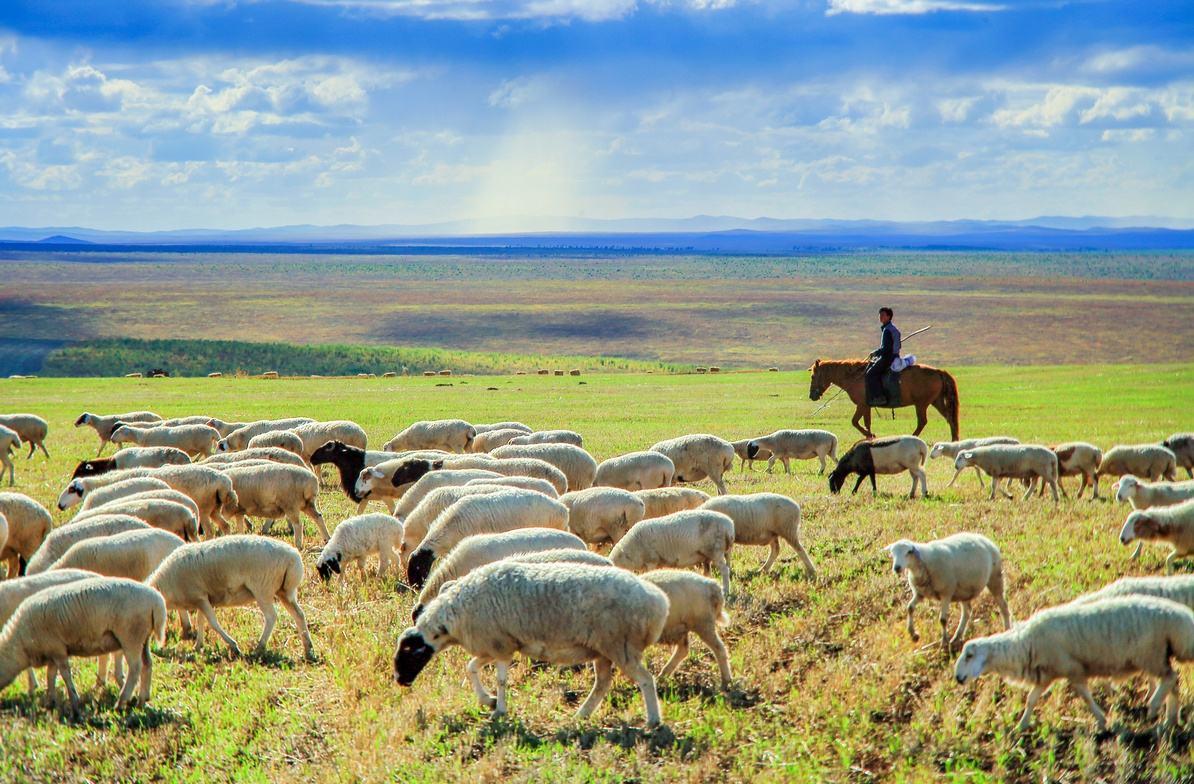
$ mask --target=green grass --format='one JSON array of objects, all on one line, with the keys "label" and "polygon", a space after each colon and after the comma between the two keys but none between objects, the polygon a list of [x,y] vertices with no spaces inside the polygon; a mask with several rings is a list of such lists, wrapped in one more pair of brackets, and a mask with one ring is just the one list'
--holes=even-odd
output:
[{"label": "green grass", "polygon": [[[778,491],[794,496],[804,506],[804,540],[822,576],[809,582],[788,550],[774,575],[758,575],[763,549],[738,548],[727,639],[738,684],[729,694],[719,693],[713,660],[698,642],[676,676],[659,684],[670,735],[643,732],[641,699],[620,675],[611,698],[587,723],[570,717],[590,683],[590,674],[514,667],[508,718],[491,721],[463,682],[464,655],[458,648],[438,655],[410,691],[395,686],[389,673],[393,649],[413,602],[391,579],[326,588],[312,575],[301,592],[321,661],[308,665],[286,616],[281,617],[266,661],[230,660],[212,643],[201,653],[172,634],[156,660],[153,703],[124,715],[113,711],[113,689],[86,694],[83,720],[71,724],[35,706],[17,684],[0,693],[0,780],[339,781],[838,781],[1172,780],[1194,776],[1187,723],[1178,740],[1146,738],[1142,712],[1145,681],[1099,682],[1094,691],[1124,735],[1098,739],[1082,702],[1060,687],[1040,705],[1036,728],[1021,736],[1014,728],[1025,694],[990,677],[960,688],[940,652],[911,644],[902,626],[907,587],[893,576],[880,547],[899,537],[926,539],[965,529],[985,533],[1000,543],[1007,566],[1008,599],[1017,618],[1124,575],[1159,573],[1165,549],[1151,546],[1134,565],[1116,539],[1126,509],[1104,502],[988,501],[970,475],[944,490],[953,469],[937,460],[929,466],[929,500],[907,501],[907,477],[880,478],[880,496],[831,497],[811,462],[799,462],[794,475],[734,472],[728,481],[732,492]],[[736,439],[784,427],[825,426],[850,443],[849,408],[842,397],[814,420],[804,373],[736,373],[713,376],[456,377],[447,388],[437,379],[310,380],[190,379],[48,379],[0,382],[5,409],[38,412],[51,421],[50,460],[20,461],[17,489],[51,505],[76,462],[95,453],[94,433],[69,426],[78,413],[150,408],[165,416],[203,412],[235,420],[286,414],[357,420],[377,444],[414,419],[459,415],[476,422],[515,418],[539,427],[568,427],[584,434],[587,448],[600,460],[680,433],[705,431]],[[1082,438],[1104,446],[1155,440],[1191,427],[1194,364],[1182,365],[958,368],[964,436],[1008,434],[1039,443]],[[259,613],[247,609],[219,611],[231,633],[246,644],[261,630]],[[339,489],[328,487],[320,500],[330,524],[351,513]],[[978,601],[972,636],[999,629],[993,603]],[[906,433],[913,419],[907,410],[875,422],[879,433]],[[934,638],[936,610],[926,602],[916,620],[924,643]],[[931,417],[925,440],[947,438],[944,422]],[[91,685],[94,666],[76,662],[77,684]],[[661,668],[668,652],[655,648],[651,667]]]}]

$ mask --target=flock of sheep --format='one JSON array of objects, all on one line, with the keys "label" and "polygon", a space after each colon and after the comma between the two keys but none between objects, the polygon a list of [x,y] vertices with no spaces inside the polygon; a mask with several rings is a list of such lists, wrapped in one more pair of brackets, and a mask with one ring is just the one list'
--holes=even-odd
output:
[{"label": "flock of sheep", "polygon": [[[800,540],[801,507],[777,493],[728,495],[725,480],[737,457],[747,465],[817,459],[835,494],[855,474],[854,491],[879,474],[910,473],[913,497],[928,494],[924,464],[929,457],[953,459],[957,477],[968,468],[991,481],[991,499],[1014,479],[1057,500],[1062,476],[1079,476],[1098,498],[1100,477],[1114,476],[1117,500],[1132,503],[1120,540],[1170,542],[1174,557],[1194,553],[1194,434],[1177,434],[1160,443],[1100,449],[1084,442],[1045,447],[999,437],[928,445],[912,435],[858,442],[838,458],[836,436],[824,430],[786,430],[733,443],[709,434],[686,435],[598,463],[584,448],[581,435],[569,430],[536,431],[516,421],[476,425],[458,419],[415,422],[374,451],[367,449],[365,430],[353,422],[296,418],[237,423],[199,415],[169,420],[143,411],[102,416],[84,412],[74,424],[94,428],[101,445],[96,457],[80,463],[56,502],[60,509],[80,507],[73,520],[54,529],[50,513],[26,495],[0,492],[0,553],[9,577],[0,584],[0,689],[27,671],[30,690],[37,689],[33,669],[44,666],[51,698],[61,674],[74,712],[80,703],[71,676],[69,657],[98,657],[101,684],[110,670],[121,687],[118,706],[149,699],[152,671],[151,640],[164,641],[170,612],[201,647],[207,625],[238,655],[240,647],[218,622],[216,608],[257,604],[265,622],[256,653],[268,646],[280,603],[293,620],[309,660],[316,655],[298,595],[304,581],[302,516],[312,519],[324,542],[314,566],[325,582],[376,556],[380,575],[397,570],[418,593],[411,625],[399,638],[392,668],[397,682],[409,686],[436,653],[456,644],[471,654],[464,671],[480,703],[500,714],[506,712],[508,671],[515,653],[560,666],[593,662],[595,685],[577,715],[588,716],[608,694],[615,666],[640,688],[649,726],[662,722],[654,675],[643,664],[644,649],[659,643],[674,648],[661,678],[685,661],[691,633],[711,648],[724,687],[734,678],[722,637],[734,546],[770,547],[763,572],[772,568],[785,541],[794,549],[810,579],[818,572]],[[1157,679],[1148,712],[1176,722],[1179,705],[1174,661],[1194,661],[1194,577],[1130,578],[1012,626],[999,547],[984,535],[961,533],[933,542],[896,541],[887,547],[896,574],[906,573],[913,597],[907,608],[907,632],[916,641],[914,610],[923,598],[940,601],[941,645],[947,656],[963,645],[954,671],[960,683],[992,671],[1032,688],[1021,724],[1026,725],[1037,700],[1053,681],[1065,678],[1088,703],[1101,729],[1106,718],[1086,687],[1090,678],[1147,673]],[[12,480],[11,452],[23,444],[46,453],[47,425],[39,416],[0,415],[0,454]],[[321,466],[330,464],[357,513],[329,530],[318,507]],[[1007,631],[965,643],[972,602],[986,590],[996,599]],[[290,524],[295,545],[253,533],[251,518],[270,524],[281,517]],[[717,497],[682,485],[707,479],[716,486]],[[963,605],[955,634],[947,630],[952,602]],[[484,685],[483,667],[496,668],[496,693]],[[100,458],[107,443],[129,446]],[[384,503],[386,512],[366,512],[369,502]],[[1176,481],[1181,466],[1193,481]]]}]

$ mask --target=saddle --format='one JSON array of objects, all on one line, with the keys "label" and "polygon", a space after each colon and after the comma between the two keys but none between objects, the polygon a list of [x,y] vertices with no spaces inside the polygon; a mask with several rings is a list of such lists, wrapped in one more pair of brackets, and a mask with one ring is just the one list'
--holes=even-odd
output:
[{"label": "saddle", "polygon": [[906,357],[897,357],[890,368],[883,376],[881,380],[883,391],[886,399],[877,405],[868,395],[868,405],[874,407],[896,408],[900,406],[902,401],[901,397],[900,378],[901,371],[915,364],[916,360],[914,354]]}]

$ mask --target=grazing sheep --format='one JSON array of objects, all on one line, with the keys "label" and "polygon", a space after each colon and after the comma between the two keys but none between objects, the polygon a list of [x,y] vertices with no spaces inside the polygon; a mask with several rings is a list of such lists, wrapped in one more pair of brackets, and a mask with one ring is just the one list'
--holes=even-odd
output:
[{"label": "grazing sheep", "polygon": [[22,602],[0,633],[0,689],[6,688],[23,670],[46,665],[49,691],[54,694],[57,674],[63,675],[73,714],[78,714],[79,700],[71,675],[69,656],[91,657],[120,652],[129,663],[129,672],[117,701],[118,710],[130,702],[134,687],[140,684],[139,701],[143,704],[149,700],[152,676],[151,637],[164,642],[167,609],[160,593],[142,583],[122,578],[94,577],[42,589]]},{"label": "grazing sheep", "polygon": [[579,447],[583,447],[583,439],[580,434],[570,430],[549,430],[547,431],[538,431],[515,437],[506,443],[514,445],[527,445],[561,443],[573,445]]},{"label": "grazing sheep", "polygon": [[719,496],[728,493],[722,475],[727,471],[731,471],[736,454],[732,445],[728,442],[715,436],[706,434],[692,434],[658,442],[649,449],[666,455],[675,465],[674,481],[678,483],[695,482],[707,478],[715,483]]},{"label": "grazing sheep", "polygon": [[[1177,459],[1177,465],[1187,470],[1189,479],[1194,479],[1194,433],[1177,433],[1164,440],[1161,445],[1172,451]],[[23,440],[27,440],[24,435],[22,435]]]},{"label": "grazing sheep", "polygon": [[528,434],[534,432],[532,428],[520,422],[514,421],[496,422],[495,423],[479,424],[473,426],[477,435],[502,430],[517,430],[523,433]]},{"label": "grazing sheep", "polygon": [[820,464],[820,474],[824,474],[827,466],[826,456],[837,462],[836,452],[838,443],[837,437],[829,431],[814,429],[803,429],[799,430],[786,429],[776,431],[769,435],[753,439],[748,444],[747,457],[752,460],[758,458],[759,450],[766,450],[771,454],[767,459],[767,472],[771,473],[776,459],[784,464],[785,475],[790,473],[790,459],[818,459]]},{"label": "grazing sheep", "polygon": [[507,445],[494,450],[490,456],[499,459],[538,459],[555,466],[565,475],[568,490],[583,490],[592,486],[597,471],[597,461],[586,451],[580,447],[564,443],[547,443],[549,444]]},{"label": "grazing sheep", "polygon": [[482,484],[504,487],[513,487],[538,492],[552,498],[560,498],[559,494],[553,485],[546,480],[532,477],[516,475],[508,476],[499,476],[480,479],[473,479],[466,482],[464,486],[472,486]]},{"label": "grazing sheep", "polygon": [[28,562],[26,574],[33,575],[49,570],[58,559],[74,544],[95,537],[105,537],[134,530],[148,530],[152,528],[144,521],[126,514],[105,514],[91,517],[81,521],[63,526],[50,531]]},{"label": "grazing sheep", "polygon": [[0,425],[0,478],[1,480],[6,469],[9,474],[9,486],[15,485],[15,469],[11,458],[14,452],[18,452],[22,443],[17,432],[5,426]]},{"label": "grazing sheep", "polygon": [[[98,576],[92,572],[76,569],[62,569],[25,577],[17,577],[0,583],[0,629],[9,620],[23,601],[33,595],[48,588]],[[28,671],[28,682],[30,695],[37,689],[37,680],[31,667]]]},{"label": "grazing sheep", "polygon": [[[894,574],[899,575],[906,570],[908,583],[913,596],[906,608],[908,632],[913,642],[920,640],[914,624],[914,609],[923,598],[940,600],[941,646],[946,655],[963,640],[971,617],[971,603],[987,588],[997,602],[1006,628],[1011,628],[1012,618],[1004,594],[1004,581],[1002,559],[998,547],[987,537],[973,533],[962,533],[923,543],[902,539],[883,548],[891,555]],[[951,640],[948,632],[950,604],[954,601],[962,603],[961,621]]]},{"label": "grazing sheep", "polygon": [[161,422],[162,418],[153,412],[145,411],[138,411],[121,414],[101,416],[85,412],[78,417],[74,424],[76,428],[84,426],[93,427],[100,440],[100,446],[97,452],[97,458],[109,442],[113,431],[117,425],[140,422],[145,423]]},{"label": "grazing sheep", "polygon": [[8,563],[7,576],[11,578],[25,574],[28,561],[42,544],[52,528],[53,521],[50,513],[35,500],[23,494],[11,492],[0,492],[0,513],[7,521],[8,535],[4,544],[0,549],[0,560]]},{"label": "grazing sheep", "polygon": [[364,501],[375,500],[381,501],[396,511],[396,505],[413,485],[426,474],[439,471],[445,464],[439,452],[426,453],[412,452],[410,453],[389,453],[391,458],[373,466],[367,466],[358,474],[354,487],[356,495]]},{"label": "grazing sheep", "polygon": [[174,447],[159,446],[155,447],[132,447],[123,449],[110,458],[96,458],[79,462],[71,478],[99,475],[112,471],[140,467],[154,468],[166,465],[183,465],[191,462],[190,456],[185,452]]},{"label": "grazing sheep", "polygon": [[1175,560],[1180,557],[1185,557],[1194,553],[1194,500],[1188,500],[1176,505],[1137,510],[1130,513],[1120,533],[1121,544],[1126,545],[1135,540],[1141,540],[1132,557],[1133,561],[1139,556],[1144,541],[1163,541],[1169,543],[1172,549],[1165,561],[1166,572],[1171,571]]},{"label": "grazing sheep", "polygon": [[226,469],[225,474],[232,482],[233,493],[224,501],[221,511],[223,519],[239,520],[244,531],[251,531],[247,516],[260,517],[271,520],[284,516],[291,525],[296,548],[302,550],[304,534],[300,513],[305,514],[314,521],[325,542],[329,539],[329,533],[317,504],[320,484],[316,475],[307,469],[289,465],[268,462],[257,464],[234,464]]},{"label": "grazing sheep", "polygon": [[640,451],[621,455],[603,461],[598,465],[593,484],[597,486],[608,486],[630,491],[636,491],[668,487],[672,484],[676,468],[669,457],[658,452],[650,451]]},{"label": "grazing sheep", "polygon": [[104,514],[126,514],[143,520],[154,528],[170,532],[185,541],[198,541],[198,523],[197,508],[192,500],[176,491],[168,490],[163,492],[174,493],[187,502],[186,504],[163,498],[148,498],[141,495],[123,499],[91,509],[82,511],[71,521],[72,523]]},{"label": "grazing sheep", "polygon": [[524,528],[495,534],[479,534],[466,537],[435,567],[424,584],[412,613],[412,621],[416,621],[428,602],[437,596],[444,585],[451,581],[456,580],[485,565],[514,556],[549,551],[572,550],[585,550],[585,543],[573,533],[549,528]]},{"label": "grazing sheep", "polygon": [[[280,602],[293,618],[308,660],[316,658],[304,613],[298,602],[298,591],[303,579],[303,564],[299,551],[285,542],[248,535],[229,535],[216,540],[183,545],[167,557],[146,582],[161,593],[169,609],[184,612],[198,611],[212,628],[225,642],[234,656],[240,656],[239,645],[218,623],[214,611],[217,607],[243,606],[256,602],[264,619],[264,629],[255,650],[255,655],[263,655],[276,623],[275,601]],[[204,631],[202,620],[196,625],[196,646],[202,648]]]},{"label": "grazing sheep", "polygon": [[553,464],[537,458],[507,458],[499,459],[486,455],[473,455],[468,457],[455,458],[444,462],[444,467],[455,470],[470,469],[479,469],[493,472],[507,476],[525,476],[542,479],[550,482],[560,495],[569,490],[569,482],[564,472]]},{"label": "grazing sheep", "polygon": [[[363,471],[369,467],[375,467],[395,459],[394,453],[385,451],[370,451],[335,440],[323,444],[313,451],[309,457],[312,464],[317,466],[329,463],[335,465],[339,474],[342,489],[349,499],[357,503],[357,513],[362,514],[369,499],[385,503],[391,514],[397,499],[386,490],[387,482],[374,482],[366,495],[358,494],[357,481]],[[375,480],[383,480],[388,478],[383,470],[371,478]],[[375,488],[382,491],[374,495]]]},{"label": "grazing sheep", "polygon": [[[87,492],[80,505],[80,514],[85,511],[97,508],[126,498],[144,493],[171,491],[176,492],[164,480],[146,476],[124,479],[101,487],[97,487]],[[186,496],[193,505],[194,500]]]},{"label": "grazing sheep", "polygon": [[617,544],[631,527],[643,519],[646,511],[644,502],[633,493],[618,488],[606,487],[593,487],[588,489],[566,493],[558,500],[568,508],[568,530],[590,545]]},{"label": "grazing sheep", "polygon": [[276,448],[285,450],[306,459],[303,440],[293,430],[278,430],[266,432],[253,437],[248,442],[246,452],[258,448]]},{"label": "grazing sheep", "polygon": [[698,508],[711,498],[710,494],[691,488],[666,487],[647,490],[636,491],[635,495],[644,502],[645,510],[644,519],[656,518],[682,511]]},{"label": "grazing sheep", "polygon": [[324,581],[330,580],[333,573],[340,574],[352,563],[356,563],[363,578],[365,571],[365,560],[367,556],[376,554],[379,558],[378,576],[384,577],[392,563],[397,563],[397,551],[402,542],[403,525],[390,514],[373,513],[349,517],[337,526],[321,552],[316,564],[317,571]]},{"label": "grazing sheep", "polygon": [[747,495],[732,495],[713,498],[704,503],[701,508],[723,513],[734,521],[736,545],[770,546],[770,553],[760,571],[767,573],[778,558],[781,540],[787,542],[796,552],[810,578],[816,578],[816,570],[800,540],[801,507],[793,500],[777,493],[758,493]]},{"label": "grazing sheep", "polygon": [[41,449],[44,455],[48,460],[49,456],[44,443],[48,433],[48,423],[41,417],[33,414],[23,413],[0,415],[0,426],[6,426],[17,433],[22,443],[28,445],[29,451],[26,459],[30,459],[37,448]]},{"label": "grazing sheep", "polygon": [[221,438],[225,438],[234,431],[251,423],[243,422],[226,421],[215,418],[211,418],[204,423],[220,432]]},{"label": "grazing sheep", "polygon": [[1194,498],[1194,481],[1148,483],[1128,474],[1123,476],[1112,486],[1116,493],[1116,500],[1121,503],[1129,502],[1134,509],[1142,509],[1175,505]]},{"label": "grazing sheep", "polygon": [[1055,504],[1060,500],[1057,486],[1059,469],[1057,455],[1047,446],[1019,444],[1015,445],[995,445],[980,447],[960,452],[955,460],[955,468],[962,469],[975,465],[992,478],[990,499],[994,500],[997,491],[1007,498],[1012,498],[1011,493],[999,486],[1002,479],[1022,479],[1030,482],[1022,499],[1027,499],[1034,489],[1033,482],[1039,478],[1042,482],[1042,491],[1045,484],[1050,488]]},{"label": "grazing sheep", "polygon": [[[935,442],[929,453],[929,459],[944,457],[954,461],[960,452],[977,447],[1003,444],[1004,445],[1013,445],[1021,443],[1018,439],[1012,437],[997,436],[993,437],[976,438],[953,441]],[[975,473],[980,483],[980,488],[985,488],[982,471],[979,467],[974,466]],[[952,487],[964,469],[960,470],[956,469],[953,477],[946,487]]]},{"label": "grazing sheep", "polygon": [[1129,577],[1121,578],[1096,591],[1079,596],[1072,603],[1086,603],[1124,596],[1149,596],[1170,600],[1194,609],[1194,574],[1180,576],[1148,577]]},{"label": "grazing sheep", "polygon": [[144,530],[133,530],[109,536],[93,537],[76,542],[53,563],[47,572],[62,569],[80,569],[111,577],[122,577],[139,581],[143,581],[156,569],[163,559],[184,543],[181,538],[169,532],[155,528]]},{"label": "grazing sheep", "polygon": [[488,453],[497,448],[505,445],[515,438],[525,435],[525,431],[510,428],[483,432],[479,432],[470,445],[469,451],[473,453]]},{"label": "grazing sheep", "polygon": [[267,432],[282,430],[290,430],[296,427],[314,422],[312,418],[297,417],[274,420],[261,420],[243,425],[222,438],[217,445],[217,452],[226,452],[239,451],[248,447],[248,442],[254,437]]},{"label": "grazing sheep", "polygon": [[297,426],[290,431],[299,436],[303,443],[303,456],[309,461],[312,453],[328,442],[335,441],[364,450],[368,439],[364,430],[356,423],[346,420],[322,422],[318,421]]},{"label": "grazing sheep", "polygon": [[433,522],[446,510],[462,498],[481,495],[491,495],[511,488],[505,485],[489,484],[484,478],[459,485],[449,485],[437,488],[427,494],[403,521],[404,531],[400,552],[401,563],[405,566],[407,557],[415,550],[425,537]]},{"label": "grazing sheep", "polygon": [[[1098,472],[1102,459],[1102,452],[1097,446],[1084,442],[1067,442],[1052,448],[1058,459],[1058,468],[1059,486],[1064,494],[1064,488],[1059,481],[1061,477],[1081,475],[1082,479],[1077,497],[1081,498],[1088,485],[1093,487],[1093,499],[1099,499]],[[1044,485],[1040,487],[1043,494]]]},{"label": "grazing sheep", "polygon": [[421,421],[413,423],[397,434],[383,445],[382,450],[396,452],[412,450],[437,449],[454,453],[467,453],[478,431],[470,424],[460,419],[447,419],[443,420]]},{"label": "grazing sheep", "polygon": [[444,556],[466,536],[484,533],[499,533],[516,529],[540,527],[566,530],[568,509],[558,501],[534,492],[510,488],[497,493],[469,496],[461,499],[442,512],[431,525],[419,546],[412,552],[407,565],[408,583],[416,588],[423,585],[435,561]]},{"label": "grazing sheep", "polygon": [[638,573],[661,567],[682,567],[701,566],[707,573],[711,564],[716,567],[721,578],[723,593],[729,594],[730,571],[728,558],[734,542],[734,523],[726,514],[703,509],[677,512],[663,517],[644,520],[632,527],[612,549],[609,557],[616,566]]},{"label": "grazing sheep", "polygon": [[1043,610],[1008,631],[969,641],[955,664],[955,678],[960,685],[989,672],[997,672],[1014,683],[1031,687],[1018,727],[1022,731],[1028,728],[1037,701],[1055,680],[1066,678],[1072,689],[1086,701],[1100,732],[1106,729],[1106,717],[1089,690],[1087,680],[1100,677],[1125,677],[1144,672],[1159,681],[1147,708],[1149,720],[1158,716],[1162,705],[1169,700],[1165,725],[1173,725],[1178,718],[1177,673],[1170,660],[1187,661],[1194,659],[1194,615],[1189,608],[1167,600],[1139,595],[1084,603],[1071,603]]},{"label": "grazing sheep", "polygon": [[918,481],[921,487],[922,497],[927,495],[927,478],[923,467],[928,453],[928,448],[924,441],[914,436],[895,436],[867,441],[861,441],[850,448],[841,458],[829,477],[829,486],[831,493],[836,494],[840,492],[847,477],[853,474],[859,475],[851,494],[856,494],[863,480],[870,477],[873,495],[877,493],[876,474],[897,474],[906,471],[912,476],[912,486],[908,498],[914,498]]},{"label": "grazing sheep", "polygon": [[740,473],[745,471],[749,465],[752,471],[755,460],[769,460],[772,454],[767,450],[757,446],[754,458],[750,457],[750,445],[753,439],[743,439],[736,441],[730,442],[734,449],[737,457],[740,459]]},{"label": "grazing sheep", "polygon": [[669,604],[667,621],[657,643],[674,646],[673,655],[658,676],[664,678],[672,674],[686,658],[689,650],[688,635],[693,632],[710,648],[717,662],[723,689],[728,689],[733,679],[726,648],[717,628],[729,625],[729,618],[724,609],[726,597],[717,581],[684,570],[660,569],[641,574],[641,579],[661,589],[668,596]]},{"label": "grazing sheep", "polygon": [[174,447],[186,453],[193,459],[210,455],[220,439],[218,431],[205,425],[185,425],[170,427],[157,427],[141,428],[122,424],[113,430],[109,440],[115,444],[133,443],[143,447]]},{"label": "grazing sheep", "polygon": [[[644,700],[647,722],[652,727],[662,722],[653,676],[642,663],[644,650],[657,641],[667,620],[668,598],[658,587],[618,570],[573,564],[539,564],[502,561],[481,568],[447,585],[428,605],[416,624],[400,636],[394,659],[395,681],[409,687],[436,652],[458,644],[473,657],[466,666],[475,692],[482,704],[500,715],[506,713],[508,672],[514,654],[521,651],[535,659],[563,665],[594,661],[595,687],[577,712],[577,718],[587,718],[606,696],[612,684],[612,667],[616,666],[638,685]],[[479,682],[479,668],[490,662],[497,664],[498,694],[489,694]]]},{"label": "grazing sheep", "polygon": [[477,469],[444,469],[428,471],[414,482],[400,500],[394,514],[406,526],[412,513],[431,492],[442,487],[461,486],[472,480],[500,477],[496,472]]},{"label": "grazing sheep", "polygon": [[1155,444],[1116,445],[1106,452],[1100,465],[1097,476],[1121,476],[1129,474],[1151,481],[1165,480],[1176,481],[1177,458],[1175,454],[1166,447]]},{"label": "grazing sheep", "polygon": [[[234,452],[219,453],[208,457],[201,461],[200,464],[219,468],[225,466],[245,462],[268,461],[308,468],[308,464],[303,456],[281,447],[265,447],[257,446]],[[292,435],[291,431],[272,431]]]}]

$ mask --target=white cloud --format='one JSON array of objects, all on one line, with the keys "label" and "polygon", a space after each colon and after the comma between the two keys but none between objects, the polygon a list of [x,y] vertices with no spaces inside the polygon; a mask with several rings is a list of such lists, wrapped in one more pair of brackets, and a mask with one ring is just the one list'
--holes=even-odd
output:
[{"label": "white cloud", "polygon": [[1149,141],[1155,138],[1156,134],[1154,129],[1150,128],[1138,128],[1134,129],[1108,129],[1103,131],[1101,135],[1102,141],[1109,142],[1123,141],[1126,142],[1140,142]]},{"label": "white cloud", "polygon": [[545,85],[541,80],[530,76],[504,80],[488,97],[488,104],[493,107],[508,108],[515,108],[534,100],[542,95],[545,91]]},{"label": "white cloud", "polygon": [[[639,0],[292,0],[302,4],[337,7],[390,16],[408,16],[431,20],[480,21],[508,20],[530,20],[603,22],[621,19],[633,14],[640,6]],[[645,0],[642,4],[665,8],[674,7],[693,12],[720,11],[737,5],[737,0]]]},{"label": "white cloud", "polygon": [[960,0],[828,0],[826,15],[835,15],[845,13],[883,15],[917,15],[938,12],[996,12],[1006,10],[1007,6],[993,3],[977,2],[967,2]]}]

